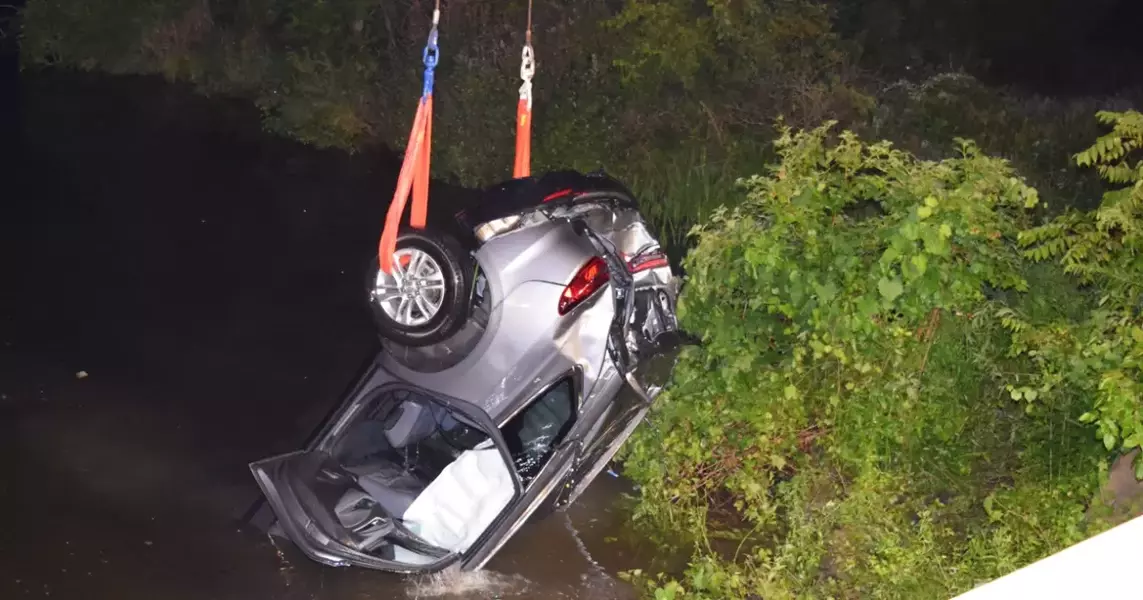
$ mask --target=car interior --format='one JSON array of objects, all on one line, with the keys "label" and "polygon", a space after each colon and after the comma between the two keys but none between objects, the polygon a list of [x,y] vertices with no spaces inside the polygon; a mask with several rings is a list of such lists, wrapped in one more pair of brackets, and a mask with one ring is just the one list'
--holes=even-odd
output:
[{"label": "car interior", "polygon": [[397,387],[383,389],[327,453],[303,474],[319,509],[342,535],[333,535],[351,547],[386,559],[413,564],[429,564],[451,552],[462,553],[477,540],[516,495],[510,468],[516,468],[525,487],[536,477],[574,421],[574,403],[570,379],[559,382],[510,419],[501,430],[514,463],[510,467],[487,434],[463,417],[416,391]]}]

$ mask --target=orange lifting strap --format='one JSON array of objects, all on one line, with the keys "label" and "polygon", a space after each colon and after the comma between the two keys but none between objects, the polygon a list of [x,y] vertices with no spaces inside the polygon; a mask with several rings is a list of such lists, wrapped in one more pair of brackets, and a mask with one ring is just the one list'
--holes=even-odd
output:
[{"label": "orange lifting strap", "polygon": [[438,46],[439,0],[433,14],[433,23],[423,55],[425,67],[423,93],[417,110],[399,175],[395,192],[388,211],[378,248],[379,268],[386,273],[391,273],[393,256],[401,219],[411,191],[413,202],[410,213],[410,226],[419,230],[426,226],[430,164],[432,119],[432,94],[434,79],[434,70],[438,60],[439,50]]},{"label": "orange lifting strap", "polygon": [[[411,192],[410,226],[417,229],[426,227],[430,165],[434,71],[438,61],[438,28],[440,13],[440,1],[436,0],[431,30],[424,52],[425,71],[423,92],[415,117],[393,197],[388,210],[378,248],[379,268],[386,273],[392,273],[394,252],[401,219]],[[532,0],[529,0],[526,40],[523,50],[520,74],[523,82],[520,88],[517,115],[516,153],[513,173],[515,178],[530,177],[531,156],[530,151],[532,111],[532,79],[535,67],[533,49],[531,43]]]},{"label": "orange lifting strap", "polygon": [[531,42],[532,24],[532,0],[528,2],[528,17],[526,33],[526,42],[523,48],[520,75],[523,82],[520,88],[516,124],[516,150],[513,177],[518,178],[530,176],[531,157],[530,152],[532,112],[532,79],[535,68],[534,54]]}]

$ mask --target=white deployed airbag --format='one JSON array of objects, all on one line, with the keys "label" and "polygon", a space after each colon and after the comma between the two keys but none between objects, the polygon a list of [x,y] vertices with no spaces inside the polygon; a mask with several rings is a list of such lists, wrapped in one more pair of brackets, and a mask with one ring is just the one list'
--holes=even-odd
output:
[{"label": "white deployed airbag", "polygon": [[426,541],[441,548],[456,552],[464,552],[472,545],[512,499],[514,491],[511,475],[505,460],[496,448],[465,451],[442,471],[413,502],[403,515],[404,524]]}]

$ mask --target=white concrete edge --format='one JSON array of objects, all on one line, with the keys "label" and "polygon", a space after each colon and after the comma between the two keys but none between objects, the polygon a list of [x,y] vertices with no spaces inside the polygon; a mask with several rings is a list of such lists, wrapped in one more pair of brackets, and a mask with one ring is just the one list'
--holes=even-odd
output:
[{"label": "white concrete edge", "polygon": [[1063,550],[1057,553],[958,596],[953,600],[1012,600],[1028,598],[1037,600],[1072,599],[1143,599],[1143,580],[1139,579],[1143,571],[1143,515]]}]

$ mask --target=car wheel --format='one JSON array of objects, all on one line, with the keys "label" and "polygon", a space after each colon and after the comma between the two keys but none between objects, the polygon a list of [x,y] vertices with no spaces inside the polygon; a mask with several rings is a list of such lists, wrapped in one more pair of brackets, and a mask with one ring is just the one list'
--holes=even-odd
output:
[{"label": "car wheel", "polygon": [[406,230],[397,237],[393,259],[393,274],[382,272],[375,258],[369,272],[369,302],[379,334],[385,339],[407,346],[425,346],[441,341],[456,332],[466,321],[469,311],[469,291],[473,274],[472,259],[451,236],[426,230]]}]

